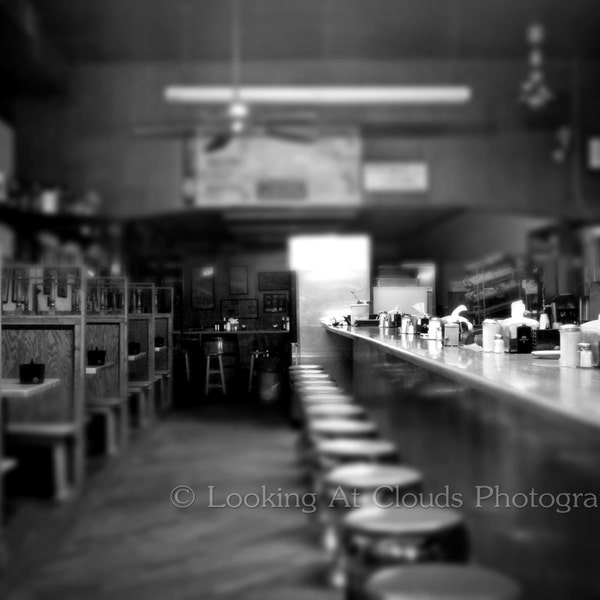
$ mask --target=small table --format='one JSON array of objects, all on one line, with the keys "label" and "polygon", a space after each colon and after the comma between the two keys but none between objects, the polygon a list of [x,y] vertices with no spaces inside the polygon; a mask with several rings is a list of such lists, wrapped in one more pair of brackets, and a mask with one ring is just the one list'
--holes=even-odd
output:
[{"label": "small table", "polygon": [[99,373],[101,371],[108,368],[114,367],[115,363],[111,362],[106,363],[102,365],[92,366],[86,366],[86,375],[95,375]]},{"label": "small table", "polygon": [[0,385],[0,389],[2,398],[10,399],[27,398],[43,393],[58,386],[61,381],[57,378],[45,379],[42,383],[34,384],[21,384],[18,378],[2,378]]}]

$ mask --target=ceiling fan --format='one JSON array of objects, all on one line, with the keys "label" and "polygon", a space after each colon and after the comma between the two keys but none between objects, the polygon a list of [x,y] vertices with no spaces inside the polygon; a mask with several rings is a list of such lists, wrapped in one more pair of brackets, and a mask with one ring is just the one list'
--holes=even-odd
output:
[{"label": "ceiling fan", "polygon": [[[223,149],[235,138],[251,132],[294,141],[311,142],[319,136],[319,115],[317,108],[347,106],[381,106],[447,104],[462,104],[471,100],[471,88],[462,85],[340,86],[248,86],[242,83],[240,0],[231,0],[231,86],[177,85],[168,86],[164,92],[165,101],[178,104],[210,107],[209,112],[199,112],[194,122],[139,125],[135,132],[138,136],[153,137],[175,137],[210,136],[205,148],[209,152]],[[215,112],[214,106],[222,106]]]},{"label": "ceiling fan", "polygon": [[[304,108],[292,111],[264,111],[253,105],[251,99],[247,99],[242,84],[241,34],[240,21],[240,0],[231,0],[231,87],[211,87],[213,95],[206,99],[205,105],[222,105],[221,108],[198,113],[194,121],[176,122],[157,124],[140,124],[135,129],[135,134],[142,137],[183,137],[206,136],[210,137],[204,149],[210,153],[224,148],[234,139],[250,132],[297,142],[311,142],[318,136],[316,111]],[[166,88],[165,97],[169,101],[171,88]],[[220,89],[224,92],[214,95],[214,91]]]}]

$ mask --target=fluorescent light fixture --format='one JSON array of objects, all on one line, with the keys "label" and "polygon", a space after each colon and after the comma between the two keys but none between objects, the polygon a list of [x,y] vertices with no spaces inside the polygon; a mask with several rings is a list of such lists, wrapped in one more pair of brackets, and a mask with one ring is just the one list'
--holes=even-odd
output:
[{"label": "fluorescent light fixture", "polygon": [[227,86],[180,86],[166,87],[165,99],[171,102],[209,104],[230,103],[236,101],[254,104],[290,104],[323,105],[354,104],[358,105],[369,104],[377,105],[402,104],[460,104],[468,102],[472,97],[471,89],[467,86],[337,86],[333,87],[313,86],[300,87],[258,86],[246,86],[238,88]]}]

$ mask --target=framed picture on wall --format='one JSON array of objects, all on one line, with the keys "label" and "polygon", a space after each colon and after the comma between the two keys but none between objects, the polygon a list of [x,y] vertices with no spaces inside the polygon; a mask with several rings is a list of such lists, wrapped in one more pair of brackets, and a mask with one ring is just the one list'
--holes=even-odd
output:
[{"label": "framed picture on wall", "polygon": [[258,317],[258,299],[246,299],[242,300],[234,299],[224,299],[220,301],[221,313],[221,318],[228,318],[230,317],[243,319],[256,318]]},{"label": "framed picture on wall", "polygon": [[287,313],[287,293],[277,293],[275,294],[264,294],[263,299],[263,313]]},{"label": "framed picture on wall", "polygon": [[191,308],[194,310],[209,310],[215,308],[214,275],[214,266],[206,266],[204,267],[191,267],[190,273]]},{"label": "framed picture on wall", "polygon": [[246,266],[235,266],[229,268],[229,295],[241,295],[248,294],[248,271]]},{"label": "framed picture on wall", "polygon": [[290,290],[290,271],[281,271],[279,272],[258,272],[258,291],[265,291]]}]

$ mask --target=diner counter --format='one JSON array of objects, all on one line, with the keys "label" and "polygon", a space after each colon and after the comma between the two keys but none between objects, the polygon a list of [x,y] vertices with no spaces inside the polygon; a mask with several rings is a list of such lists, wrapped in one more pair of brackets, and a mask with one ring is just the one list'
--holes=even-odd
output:
[{"label": "diner counter", "polygon": [[584,423],[600,426],[600,368],[585,369],[561,367],[558,360],[541,359],[529,354],[500,354],[486,353],[465,347],[443,347],[440,341],[432,341],[415,336],[399,334],[397,329],[381,329],[377,327],[344,327],[326,326],[329,333],[352,339],[367,341],[389,353],[418,366],[496,397],[524,402],[556,412],[560,416],[572,418]]}]

